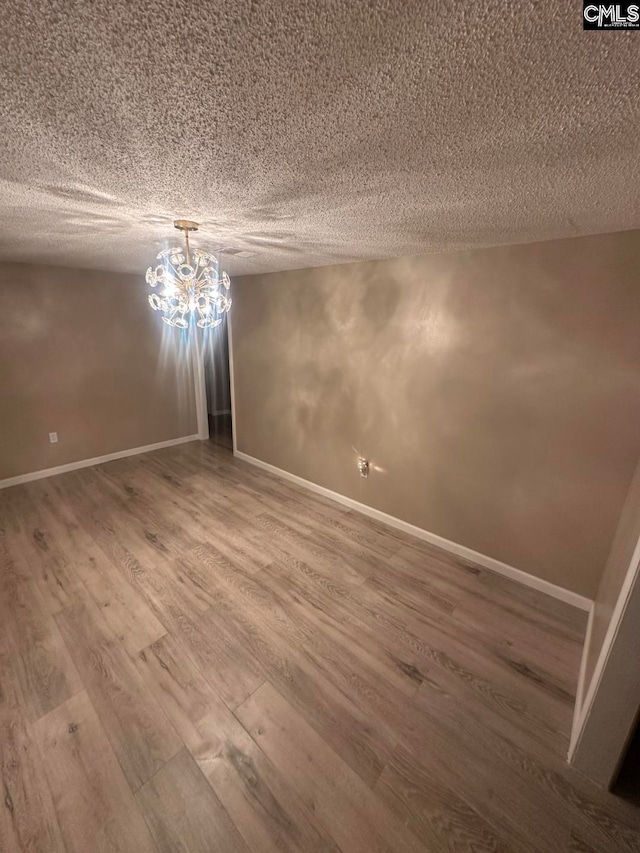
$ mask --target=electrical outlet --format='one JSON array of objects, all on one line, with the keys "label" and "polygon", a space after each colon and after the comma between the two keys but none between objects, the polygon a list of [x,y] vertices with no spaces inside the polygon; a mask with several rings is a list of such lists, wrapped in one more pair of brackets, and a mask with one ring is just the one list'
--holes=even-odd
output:
[{"label": "electrical outlet", "polygon": [[58,441],[58,436],[57,432],[50,432],[49,435],[49,439],[50,443],[57,443]]}]

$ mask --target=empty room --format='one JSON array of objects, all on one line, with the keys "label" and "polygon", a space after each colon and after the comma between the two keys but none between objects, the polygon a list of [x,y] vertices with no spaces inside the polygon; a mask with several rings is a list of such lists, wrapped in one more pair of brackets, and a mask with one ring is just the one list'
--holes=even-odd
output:
[{"label": "empty room", "polygon": [[164,0],[3,0],[0,29],[0,853],[640,853],[640,142],[640,7],[633,3],[382,0],[213,0],[191,4]]}]

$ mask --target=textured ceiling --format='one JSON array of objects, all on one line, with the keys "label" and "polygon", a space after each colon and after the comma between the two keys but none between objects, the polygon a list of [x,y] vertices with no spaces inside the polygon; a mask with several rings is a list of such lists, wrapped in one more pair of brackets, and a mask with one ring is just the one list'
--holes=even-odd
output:
[{"label": "textured ceiling", "polygon": [[0,60],[0,258],[142,272],[173,231],[170,222],[178,214],[204,222],[199,244],[227,249],[225,264],[232,274],[567,236],[640,227],[640,35],[635,32],[582,32],[581,3],[564,0],[447,2],[440,0],[273,0],[269,2],[158,0],[3,0]]}]

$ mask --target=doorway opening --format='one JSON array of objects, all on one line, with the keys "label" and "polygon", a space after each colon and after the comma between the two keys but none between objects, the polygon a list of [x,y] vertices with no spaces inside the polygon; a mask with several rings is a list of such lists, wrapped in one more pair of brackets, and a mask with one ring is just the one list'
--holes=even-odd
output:
[{"label": "doorway opening", "polygon": [[613,793],[629,801],[635,805],[640,807],[640,713],[632,736],[615,783],[612,789]]},{"label": "doorway opening", "polygon": [[212,331],[204,348],[204,375],[206,391],[207,415],[209,430],[209,440],[229,450],[233,451],[229,348],[228,320],[225,314],[222,324]]}]

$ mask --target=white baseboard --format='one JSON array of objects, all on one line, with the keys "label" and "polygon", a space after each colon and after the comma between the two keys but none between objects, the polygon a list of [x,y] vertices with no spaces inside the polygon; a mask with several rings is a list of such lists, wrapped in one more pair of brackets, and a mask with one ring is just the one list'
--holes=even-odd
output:
[{"label": "white baseboard", "polygon": [[40,479],[46,478],[71,471],[100,464],[110,461],[156,450],[197,440],[199,436],[196,434],[129,449],[78,461],[6,479],[0,481],[0,489],[2,489]]},{"label": "white baseboard", "polygon": [[593,603],[590,599],[545,580],[537,577],[469,548],[449,540],[355,500],[347,497],[235,449],[233,454],[238,458],[281,477],[404,532],[494,572],[500,574],[585,611],[589,611]]}]

